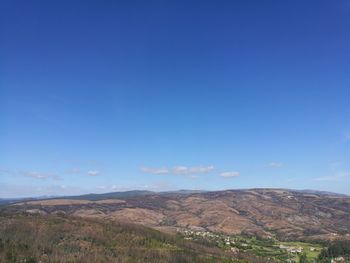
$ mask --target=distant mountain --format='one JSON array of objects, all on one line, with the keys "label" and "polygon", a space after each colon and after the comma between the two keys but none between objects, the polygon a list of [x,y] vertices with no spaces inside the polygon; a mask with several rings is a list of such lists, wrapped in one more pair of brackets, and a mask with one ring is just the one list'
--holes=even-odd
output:
[{"label": "distant mountain", "polygon": [[73,196],[44,196],[25,198],[6,198],[0,199],[0,205],[12,204],[16,203],[38,200],[65,199],[76,200],[84,200],[95,201],[107,199],[125,199],[140,196],[144,196],[153,194],[170,195],[178,194],[183,195],[204,192],[206,192],[201,190],[181,190],[173,191],[159,192],[155,192],[143,190],[130,190],[132,191],[112,192],[99,194],[93,193],[81,195]]},{"label": "distant mountain", "polygon": [[337,193],[326,191],[314,190],[306,189],[304,190],[294,190],[294,191],[306,193],[312,194],[327,195],[343,196],[345,197],[349,195]]},{"label": "distant mountain", "polygon": [[137,190],[134,190],[130,191],[118,192],[114,192],[99,194],[94,194],[94,193],[76,196],[70,196],[60,197],[56,199],[68,199],[87,200],[96,201],[94,200],[114,199],[121,199],[135,197],[140,196],[144,196],[152,194],[154,194],[155,193],[151,191]]},{"label": "distant mountain", "polygon": [[[134,197],[138,197],[155,194],[162,195],[187,195],[197,193],[202,193],[207,192],[209,191],[201,190],[181,190],[171,191],[161,192],[157,192],[142,190],[131,190],[133,191],[114,192],[98,194],[94,194],[94,193],[76,196],[66,196],[55,198],[49,198],[52,199],[70,199],[87,200],[94,201],[108,199],[125,199]],[[42,198],[45,199],[47,198]]]},{"label": "distant mountain", "polygon": [[350,238],[350,197],[332,193],[306,190],[270,189],[246,189],[244,190],[209,191],[191,191],[183,190],[172,192],[157,193],[146,191],[133,191],[102,194],[94,194],[71,197],[42,200],[28,201],[5,207],[0,212],[7,213],[13,213],[24,212],[46,214],[61,214],[91,218],[101,218],[107,220],[131,222],[169,231],[176,229],[188,229],[205,230],[230,234],[258,235],[264,237],[276,237],[280,239],[321,239]]},{"label": "distant mountain", "polygon": [[15,199],[8,198],[10,199],[4,198],[6,199],[0,199],[0,205],[4,205],[13,204],[19,202],[23,202],[35,200],[39,200],[35,198],[13,198]]}]

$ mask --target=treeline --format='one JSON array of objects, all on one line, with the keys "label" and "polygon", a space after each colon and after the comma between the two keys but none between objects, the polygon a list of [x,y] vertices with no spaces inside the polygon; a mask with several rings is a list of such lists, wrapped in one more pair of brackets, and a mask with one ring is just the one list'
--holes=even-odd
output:
[{"label": "treeline", "polygon": [[132,262],[150,262],[154,263],[169,262],[241,262],[266,262],[265,260],[254,256],[241,254],[234,257],[229,251],[224,251],[220,249],[184,240],[176,235],[168,235],[152,229],[137,225],[116,223],[97,220],[55,216],[25,215],[0,216],[0,262],[7,263],[23,262],[30,263],[59,263],[68,262],[73,263]]},{"label": "treeline", "polygon": [[341,256],[347,258],[349,261],[350,259],[350,242],[349,240],[346,240],[342,241],[336,241],[329,245],[328,248],[323,249],[320,254],[319,257],[320,262],[328,262],[327,260]]}]

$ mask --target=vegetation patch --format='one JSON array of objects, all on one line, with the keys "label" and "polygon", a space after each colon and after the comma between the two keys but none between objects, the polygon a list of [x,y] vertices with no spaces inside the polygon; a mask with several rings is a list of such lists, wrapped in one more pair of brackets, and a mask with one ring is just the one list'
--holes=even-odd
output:
[{"label": "vegetation patch", "polygon": [[78,263],[127,262],[224,262],[265,262],[251,255],[236,255],[218,248],[186,240],[178,235],[170,235],[162,233],[156,230],[137,225],[104,221],[93,219],[87,219],[49,215],[17,215],[0,216],[0,263],[15,263],[24,262],[28,263],[74,262]]}]

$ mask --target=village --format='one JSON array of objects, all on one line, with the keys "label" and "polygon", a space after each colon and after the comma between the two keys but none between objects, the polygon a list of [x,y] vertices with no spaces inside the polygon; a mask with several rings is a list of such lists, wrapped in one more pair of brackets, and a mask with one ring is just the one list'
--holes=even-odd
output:
[{"label": "village", "polygon": [[[200,231],[185,229],[179,229],[178,232],[182,235],[185,240],[203,241],[215,243],[217,247],[227,250],[229,250],[236,254],[241,251],[248,251],[258,255],[272,258],[286,262],[299,262],[300,255],[306,255],[309,261],[313,263],[322,249],[322,247],[318,244],[314,244],[302,242],[281,242],[273,238],[264,239],[255,237],[249,237],[238,235],[233,236],[207,231]],[[341,262],[340,258],[333,262]]]}]

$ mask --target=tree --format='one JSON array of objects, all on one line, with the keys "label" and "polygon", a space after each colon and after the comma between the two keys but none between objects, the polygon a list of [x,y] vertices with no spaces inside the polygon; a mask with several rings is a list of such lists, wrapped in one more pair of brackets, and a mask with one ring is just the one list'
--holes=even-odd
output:
[{"label": "tree", "polygon": [[299,259],[299,263],[307,263],[308,262],[307,257],[305,251],[304,253],[300,255]]}]

